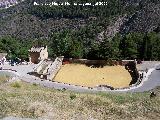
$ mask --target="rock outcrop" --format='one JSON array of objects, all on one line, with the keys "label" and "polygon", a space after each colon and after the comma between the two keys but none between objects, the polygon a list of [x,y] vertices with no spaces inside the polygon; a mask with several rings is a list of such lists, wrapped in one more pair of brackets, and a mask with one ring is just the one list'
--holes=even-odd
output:
[{"label": "rock outcrop", "polygon": [[22,0],[0,0],[0,9],[3,8],[8,8],[19,3],[20,1],[24,1]]}]

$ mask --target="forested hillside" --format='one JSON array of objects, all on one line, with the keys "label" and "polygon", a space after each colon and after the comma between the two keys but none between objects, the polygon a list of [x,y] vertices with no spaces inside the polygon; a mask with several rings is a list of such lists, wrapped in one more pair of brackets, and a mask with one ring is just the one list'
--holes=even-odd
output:
[{"label": "forested hillside", "polygon": [[[45,3],[49,3],[53,0],[26,0],[16,6],[11,7],[7,9],[0,10],[0,48],[1,52],[3,51],[10,52],[9,57],[15,58],[16,57],[27,58],[27,51],[32,45],[37,44],[47,44],[49,47],[49,53],[50,57],[54,57],[59,55],[63,55],[66,57],[82,58],[95,59],[132,59],[159,60],[160,58],[159,52],[160,38],[159,33],[160,29],[160,1],[158,0],[105,0],[107,3],[107,5],[101,6],[83,6],[79,5],[75,6],[74,3],[84,3],[89,2],[93,4],[100,1],[94,0],[67,0],[71,4],[68,6],[63,5],[59,6],[42,6],[41,4]],[[40,5],[33,5],[34,1],[35,2]],[[67,1],[65,0],[60,0],[62,2]]]}]

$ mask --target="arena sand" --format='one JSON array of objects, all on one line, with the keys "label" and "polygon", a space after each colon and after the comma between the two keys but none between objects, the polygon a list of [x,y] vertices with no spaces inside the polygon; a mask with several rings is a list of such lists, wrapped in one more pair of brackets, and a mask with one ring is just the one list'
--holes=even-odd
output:
[{"label": "arena sand", "polygon": [[94,68],[88,67],[84,65],[80,64],[66,64],[65,66],[64,64],[54,79],[54,81],[55,81],[72,84],[76,85],[80,85],[89,87],[93,87],[99,85],[108,85],[113,87],[116,88],[128,87],[132,79],[129,73],[125,68],[124,66],[106,66],[102,68]]}]

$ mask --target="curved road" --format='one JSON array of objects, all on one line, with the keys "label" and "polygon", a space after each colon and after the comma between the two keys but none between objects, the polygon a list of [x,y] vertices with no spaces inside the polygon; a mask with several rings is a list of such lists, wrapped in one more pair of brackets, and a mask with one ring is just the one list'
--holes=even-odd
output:
[{"label": "curved road", "polygon": [[154,71],[153,69],[153,71],[149,77],[148,76],[148,80],[144,81],[142,86],[134,89],[132,90],[128,90],[131,92],[141,92],[148,91],[155,88],[155,87],[160,86],[160,68],[159,70],[160,66],[159,64],[158,67],[157,65]]}]

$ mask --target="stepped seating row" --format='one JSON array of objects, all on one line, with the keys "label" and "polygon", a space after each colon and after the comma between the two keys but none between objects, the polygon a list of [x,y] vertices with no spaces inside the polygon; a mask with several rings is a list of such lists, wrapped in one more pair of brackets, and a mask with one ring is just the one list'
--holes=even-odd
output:
[{"label": "stepped seating row", "polygon": [[53,61],[43,60],[39,63],[37,65],[33,70],[33,72],[41,76],[41,78],[48,79],[48,80],[52,80],[58,72],[60,69],[62,65],[63,57],[57,57],[54,61],[53,63]]},{"label": "stepped seating row", "polygon": [[60,69],[62,65],[63,58],[59,57],[58,56],[50,67],[49,71],[48,69],[48,74],[47,79],[52,80],[58,72]]}]

